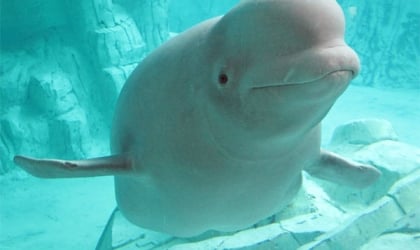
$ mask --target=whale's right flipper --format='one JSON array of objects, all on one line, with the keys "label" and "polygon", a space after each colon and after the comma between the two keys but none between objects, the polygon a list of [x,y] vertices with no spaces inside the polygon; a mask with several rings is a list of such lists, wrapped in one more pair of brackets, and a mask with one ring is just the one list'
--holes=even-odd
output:
[{"label": "whale's right flipper", "polygon": [[54,159],[38,159],[21,156],[15,156],[14,161],[15,163],[34,176],[42,178],[63,178],[86,177],[96,176],[117,175],[126,175],[132,173],[132,161],[128,154],[119,154],[121,155],[116,155],[98,158],[71,161]]}]

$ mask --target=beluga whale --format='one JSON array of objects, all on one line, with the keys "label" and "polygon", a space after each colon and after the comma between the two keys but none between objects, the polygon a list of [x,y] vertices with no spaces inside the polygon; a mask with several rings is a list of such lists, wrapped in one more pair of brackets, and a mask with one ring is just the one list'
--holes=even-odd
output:
[{"label": "beluga whale", "polygon": [[335,0],[242,0],[226,14],[203,22],[174,37],[155,50],[139,64],[126,81],[116,105],[110,144],[110,156],[81,160],[39,159],[16,155],[14,162],[36,177],[51,178],[85,177],[109,175],[115,176],[115,192],[118,208],[129,221],[141,227],[180,237],[196,236],[209,230],[228,232],[244,229],[278,212],[288,204],[300,188],[303,170],[316,177],[357,188],[363,188],[373,183],[381,174],[374,167],[349,160],[320,148],[321,122],[337,99],[359,72],[359,60],[357,54],[344,41],[344,14]]}]

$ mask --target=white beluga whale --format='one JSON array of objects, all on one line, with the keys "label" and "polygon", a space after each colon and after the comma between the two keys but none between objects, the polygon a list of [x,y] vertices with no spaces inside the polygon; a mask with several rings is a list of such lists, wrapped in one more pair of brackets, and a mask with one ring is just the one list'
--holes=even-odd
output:
[{"label": "white beluga whale", "polygon": [[182,237],[195,236],[208,230],[231,231],[244,229],[281,210],[293,197],[300,188],[303,170],[317,177],[358,188],[364,187],[374,182],[381,174],[374,167],[346,160],[335,154],[320,149],[320,122],[359,71],[358,55],[344,42],[344,19],[342,11],[335,0],[244,0],[225,15],[208,20],[173,38],[149,55],[134,71],[125,84],[116,107],[111,138],[111,157],[72,161],[51,159],[36,159],[16,155],[15,162],[33,175],[48,178],[79,177],[114,175],[116,198],[121,213],[130,221],[138,226]]}]

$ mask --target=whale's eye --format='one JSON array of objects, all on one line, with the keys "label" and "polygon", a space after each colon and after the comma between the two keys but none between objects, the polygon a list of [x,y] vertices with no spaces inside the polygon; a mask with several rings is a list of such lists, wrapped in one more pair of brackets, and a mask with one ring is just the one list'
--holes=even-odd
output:
[{"label": "whale's eye", "polygon": [[222,85],[223,85],[227,84],[229,80],[228,76],[224,73],[221,73],[218,78],[219,83]]}]

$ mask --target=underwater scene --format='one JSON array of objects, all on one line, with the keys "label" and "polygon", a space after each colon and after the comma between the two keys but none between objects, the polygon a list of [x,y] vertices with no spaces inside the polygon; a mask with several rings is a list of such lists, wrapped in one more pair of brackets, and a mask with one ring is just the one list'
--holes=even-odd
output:
[{"label": "underwater scene", "polygon": [[69,250],[73,249],[120,250],[148,249],[193,250],[308,249],[417,250],[420,243],[420,0],[358,0],[61,0],[0,0],[0,250]]}]

